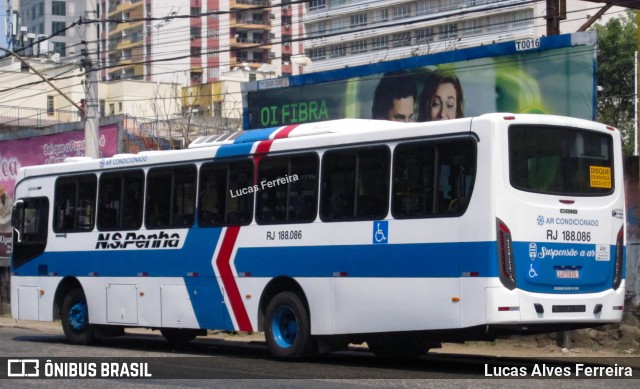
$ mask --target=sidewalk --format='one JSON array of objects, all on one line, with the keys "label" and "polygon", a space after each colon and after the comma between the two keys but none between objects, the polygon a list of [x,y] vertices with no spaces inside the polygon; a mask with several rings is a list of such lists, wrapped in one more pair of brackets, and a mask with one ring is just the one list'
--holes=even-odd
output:
[{"label": "sidewalk", "polygon": [[[640,356],[637,350],[630,350],[626,351],[606,349],[591,349],[578,347],[570,349],[563,349],[555,345],[547,345],[543,347],[537,345],[533,337],[517,337],[513,339],[502,339],[491,342],[467,342],[462,344],[444,343],[442,348],[432,349],[429,353],[449,354],[487,355],[497,357],[526,357],[530,358],[545,357],[595,357],[599,358],[614,357],[631,358],[635,360],[634,365],[640,366]],[[17,320],[5,315],[0,317],[0,332],[3,327],[12,328],[20,328],[37,332],[63,335],[60,321],[48,322]],[[260,332],[250,333],[240,333],[228,331],[210,331],[206,337],[198,337],[198,339],[207,339],[220,341],[265,343],[264,334]],[[126,333],[133,335],[151,335],[161,337],[160,331],[137,327],[135,328],[126,328]],[[351,345],[355,349],[367,348],[363,345]]]},{"label": "sidewalk", "polygon": [[[13,328],[19,328],[31,330],[36,332],[64,334],[59,320],[51,322],[24,320],[18,320],[13,318],[9,315],[2,315],[0,318],[0,329],[4,327]],[[222,340],[228,340],[250,342],[264,342],[264,334],[259,332],[251,333],[240,333],[228,331],[213,331],[209,330],[207,336],[198,338],[208,338]],[[126,327],[126,333],[131,334],[141,334],[162,336],[159,331],[141,327]]]}]

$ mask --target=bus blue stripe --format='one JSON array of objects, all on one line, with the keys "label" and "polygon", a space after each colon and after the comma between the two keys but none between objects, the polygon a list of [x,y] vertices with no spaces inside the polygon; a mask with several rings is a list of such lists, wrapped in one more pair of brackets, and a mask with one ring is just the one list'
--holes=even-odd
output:
[{"label": "bus blue stripe", "polygon": [[291,275],[299,277],[330,277],[336,272],[345,272],[351,277],[459,277],[465,272],[476,272],[483,277],[497,277],[496,242],[474,242],[460,243],[453,243],[373,245],[330,246],[303,247],[239,248],[234,263],[238,272],[249,272],[252,276],[265,277],[274,277],[280,275]]},{"label": "bus blue stripe", "polygon": [[[274,247],[238,248],[234,261],[235,271],[249,273],[253,276],[270,277],[285,275],[296,277],[331,277],[334,272],[346,272],[353,277],[460,277],[463,272],[477,272],[480,277],[497,277],[496,246],[494,242],[458,243],[331,246]],[[205,229],[194,228],[190,233],[182,250],[140,250],[118,251],[113,250],[82,252],[46,253],[15,270],[21,275],[37,274],[38,266],[46,263],[49,272],[55,272],[60,275],[71,274],[86,275],[93,271],[101,276],[124,277],[144,272],[151,276],[174,277],[196,272],[202,277],[214,277],[211,261],[220,229],[208,229],[219,231],[215,238],[204,234]],[[90,254],[95,260],[83,261]]]},{"label": "bus blue stripe", "polygon": [[232,144],[224,145],[220,146],[216,154],[216,158],[231,157],[248,156],[250,153],[254,143],[241,143],[239,144]]},{"label": "bus blue stripe", "polygon": [[272,128],[258,129],[244,132],[235,140],[234,144],[245,143],[252,143],[258,141],[268,140],[271,134],[277,130],[282,127],[270,127]]}]

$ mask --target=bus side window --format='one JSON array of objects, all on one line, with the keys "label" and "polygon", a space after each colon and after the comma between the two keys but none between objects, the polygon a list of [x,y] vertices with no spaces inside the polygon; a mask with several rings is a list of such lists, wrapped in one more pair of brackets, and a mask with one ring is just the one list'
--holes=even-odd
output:
[{"label": "bus side window", "polygon": [[245,225],[251,223],[253,210],[253,177],[254,171],[253,162],[249,160],[231,163],[204,163],[200,169],[200,187],[198,195],[198,224],[202,227],[210,227],[230,225]]},{"label": "bus side window", "polygon": [[147,183],[146,226],[151,229],[170,228],[168,227],[182,228],[191,226],[194,220],[195,212],[196,178],[196,165],[181,165],[170,167],[149,169]]},{"label": "bus side window", "polygon": [[436,151],[433,142],[414,142],[398,145],[394,151],[393,181],[394,185],[393,191],[392,212],[395,218],[424,217],[435,213],[434,195],[435,191]]},{"label": "bus side window", "polygon": [[390,153],[386,146],[377,146],[359,149],[337,150],[326,152],[323,158],[322,165],[323,170],[321,188],[322,188],[320,214],[324,221],[373,220],[384,218],[388,212],[389,177]]},{"label": "bus side window", "polygon": [[225,215],[225,224],[230,225],[246,225],[251,222],[253,213],[253,206],[254,196],[253,192],[247,189],[253,188],[254,176],[254,170],[253,163],[249,161],[244,161],[239,163],[230,164],[228,170]]},{"label": "bus side window", "polygon": [[317,207],[318,168],[318,159],[316,154],[310,155],[300,155],[289,157],[283,157],[265,158],[260,160],[258,180],[257,184],[259,188],[257,199],[256,214],[256,219],[259,224],[312,222],[316,219]]},{"label": "bus side window", "polygon": [[61,177],[56,181],[55,188],[55,209],[53,226],[55,232],[74,232],[89,231],[93,230],[95,219],[95,210],[97,186],[97,177],[93,174]]},{"label": "bus side window", "polygon": [[416,218],[443,215],[459,215],[465,211],[469,201],[475,176],[475,147],[473,141],[467,140],[455,140],[457,141],[439,142],[430,141],[405,143],[397,146],[394,151],[393,195],[392,212],[395,218]]},{"label": "bus side window", "polygon": [[98,209],[97,224],[99,230],[113,230],[117,229],[126,230],[140,229],[142,222],[143,200],[144,172],[141,170],[133,170],[129,171],[124,171],[104,173],[100,176],[98,200]]}]

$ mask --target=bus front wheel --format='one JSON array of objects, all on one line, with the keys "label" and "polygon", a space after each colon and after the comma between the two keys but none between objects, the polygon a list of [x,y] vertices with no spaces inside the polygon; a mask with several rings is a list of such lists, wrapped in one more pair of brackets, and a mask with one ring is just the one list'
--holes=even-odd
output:
[{"label": "bus front wheel", "polygon": [[85,345],[92,343],[95,339],[95,327],[89,323],[89,313],[87,301],[82,289],[71,289],[64,298],[61,307],[61,321],[64,333],[71,344]]},{"label": "bus front wheel", "polygon": [[272,299],[267,307],[265,315],[265,336],[267,344],[272,355],[279,358],[296,358],[308,356],[314,354],[317,347],[315,341],[310,334],[310,325],[309,316],[304,304],[296,293],[289,292],[281,292]]}]

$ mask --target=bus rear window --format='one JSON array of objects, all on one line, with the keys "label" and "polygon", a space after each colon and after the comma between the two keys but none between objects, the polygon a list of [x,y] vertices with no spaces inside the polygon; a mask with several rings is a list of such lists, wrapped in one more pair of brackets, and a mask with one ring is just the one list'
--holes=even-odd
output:
[{"label": "bus rear window", "polygon": [[526,191],[557,195],[588,196],[606,195],[614,190],[614,182],[612,137],[601,133],[570,128],[543,126],[514,126],[509,127],[509,173],[511,185],[515,188]]}]

